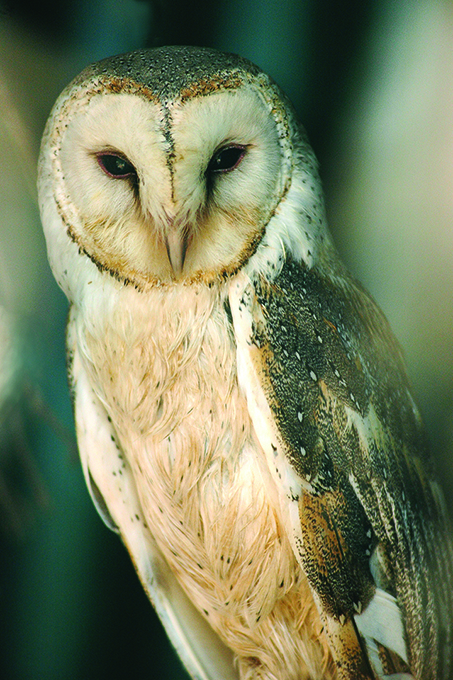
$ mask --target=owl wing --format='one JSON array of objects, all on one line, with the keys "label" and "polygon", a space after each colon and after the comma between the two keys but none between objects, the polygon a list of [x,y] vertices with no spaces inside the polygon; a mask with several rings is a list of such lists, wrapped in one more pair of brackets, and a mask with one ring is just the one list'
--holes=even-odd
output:
[{"label": "owl wing", "polygon": [[230,285],[230,304],[238,350],[238,374],[257,436],[278,487],[293,549],[311,585],[341,678],[414,677],[426,679],[450,677],[452,594],[452,548],[445,526],[441,496],[433,480],[421,423],[409,392],[399,350],[383,316],[363,289],[342,270],[328,276],[291,261],[284,263],[278,276],[271,283],[264,277],[239,274]]},{"label": "owl wing", "polygon": [[134,478],[126,457],[118,445],[115,431],[104,407],[96,395],[82,363],[76,339],[76,315],[72,309],[68,324],[67,340],[69,371],[73,396],[78,445],[85,479],[93,501],[100,515],[108,527],[119,533],[129,552],[143,586],[166,630],[167,634],[193,680],[215,680],[220,677],[226,680],[238,680],[230,650],[221,641],[193,606],[179,585],[145,524]]}]

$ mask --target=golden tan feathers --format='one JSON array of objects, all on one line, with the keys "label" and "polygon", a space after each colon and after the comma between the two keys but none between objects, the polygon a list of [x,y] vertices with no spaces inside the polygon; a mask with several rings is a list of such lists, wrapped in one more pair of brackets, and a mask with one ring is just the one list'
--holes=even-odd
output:
[{"label": "golden tan feathers", "polygon": [[309,586],[294,556],[281,515],[278,497],[252,429],[245,400],[238,390],[233,344],[224,307],[224,288],[198,286],[171,291],[156,289],[151,299],[160,315],[150,314],[150,299],[135,292],[133,316],[127,304],[118,304],[114,313],[117,322],[89,330],[78,322],[77,333],[98,396],[106,406],[121,447],[126,453],[135,477],[145,519],[165,557],[187,594],[222,638],[238,654],[245,678],[279,678],[279,669],[284,662],[288,680],[335,678],[326,642]]}]

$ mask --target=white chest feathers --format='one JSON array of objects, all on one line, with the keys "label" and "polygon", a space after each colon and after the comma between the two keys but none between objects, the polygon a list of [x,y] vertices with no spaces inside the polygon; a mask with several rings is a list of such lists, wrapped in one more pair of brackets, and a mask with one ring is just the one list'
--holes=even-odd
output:
[{"label": "white chest feathers", "polygon": [[133,470],[146,523],[170,566],[189,597],[221,637],[238,655],[241,678],[281,678],[284,671],[286,680],[335,677],[316,610],[305,578],[296,561],[283,523],[276,489],[253,430],[245,398],[237,384],[235,343],[221,288],[175,286],[167,290],[155,289],[145,296],[131,291],[128,303],[121,295],[103,323],[90,323],[89,313],[79,316],[77,334],[81,355],[98,396],[106,408],[116,432],[118,443]]}]

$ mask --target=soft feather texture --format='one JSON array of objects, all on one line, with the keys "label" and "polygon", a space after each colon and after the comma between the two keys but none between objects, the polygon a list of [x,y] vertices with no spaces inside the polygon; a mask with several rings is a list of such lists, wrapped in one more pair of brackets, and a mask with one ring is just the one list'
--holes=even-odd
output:
[{"label": "soft feather texture", "polygon": [[[420,418],[410,396],[399,349],[379,309],[341,265],[329,237],[315,158],[286,98],[266,75],[241,58],[197,48],[166,48],[113,57],[86,69],[60,97],[46,126],[40,161],[40,202],[52,270],[72,305],[68,344],[73,360],[73,384],[79,444],[87,483],[100,513],[118,528],[145,587],[188,671],[198,680],[236,679],[245,680],[354,680],[382,677],[448,680],[451,672],[452,550],[441,500],[426,450]],[[106,176],[97,160],[96,153],[119,153],[135,166],[135,175],[123,180]],[[209,173],[211,157],[231,143],[245,148],[243,160],[228,173]]]},{"label": "soft feather texture", "polygon": [[[119,470],[125,452],[135,480],[144,519],[171,569],[191,599],[227,645],[239,655],[242,678],[278,678],[284,666],[289,680],[334,677],[318,614],[307,583],[288,542],[276,491],[268,480],[268,472],[253,433],[245,401],[238,391],[232,338],[222,300],[222,291],[203,287],[185,288],[182,301],[180,289],[155,290],[151,306],[160,310],[158,315],[149,315],[150,299],[132,290],[118,301],[112,318],[95,324],[88,305],[85,318],[75,317],[71,327],[87,377],[115,428],[111,433],[119,448]],[[117,482],[119,471],[109,471]]]},{"label": "soft feather texture", "polygon": [[[73,209],[71,233],[98,265],[140,284],[158,280],[169,282],[173,277],[166,255],[164,238],[170,222],[173,229],[190,235],[184,270],[187,277],[215,278],[222,269],[228,270],[242,260],[244,248],[254,249],[268,219],[280,169],[280,146],[275,126],[259,96],[250,87],[240,91],[217,94],[168,107],[165,115],[170,118],[172,129],[171,145],[158,124],[165,117],[160,106],[146,100],[143,94],[89,94],[83,109],[80,99],[60,142],[59,161]],[[208,176],[207,171],[210,160],[216,150],[232,143],[245,145],[245,156],[235,172]],[[103,150],[123,154],[135,167],[138,177],[132,181],[113,179],[103,173],[95,154]]]}]

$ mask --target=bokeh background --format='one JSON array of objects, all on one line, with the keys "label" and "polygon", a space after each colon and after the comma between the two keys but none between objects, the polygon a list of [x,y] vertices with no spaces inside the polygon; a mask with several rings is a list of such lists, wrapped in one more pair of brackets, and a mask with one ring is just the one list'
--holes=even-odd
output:
[{"label": "bokeh background", "polygon": [[378,3],[326,0],[173,1],[108,0],[0,2],[0,677],[10,680],[116,680],[122,678],[186,679],[144,595],[120,540],[105,528],[90,502],[77,459],[65,372],[64,333],[67,306],[48,269],[36,202],[35,170],[41,132],[58,92],[88,63],[109,55],[145,46],[168,44],[205,45],[243,54],[269,72],[293,100],[320,160],[331,230],[343,258],[383,307],[404,350],[416,398],[423,412],[450,510],[453,504],[453,6],[450,0],[382,0]]}]

